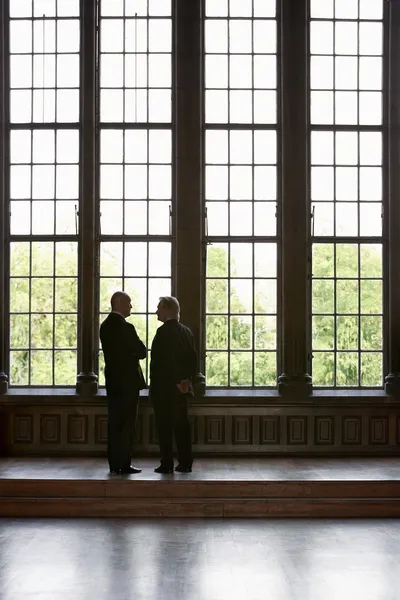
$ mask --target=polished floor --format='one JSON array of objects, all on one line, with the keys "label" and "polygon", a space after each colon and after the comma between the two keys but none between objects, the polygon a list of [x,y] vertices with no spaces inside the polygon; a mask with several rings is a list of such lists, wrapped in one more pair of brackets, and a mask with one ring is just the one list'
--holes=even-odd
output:
[{"label": "polished floor", "polygon": [[400,521],[383,520],[341,521],[274,520],[270,521],[144,520],[0,520],[0,600],[278,600],[397,600],[400,596]]},{"label": "polished floor", "polygon": [[[312,480],[357,480],[400,480],[400,458],[282,458],[200,458],[195,460],[192,474],[159,475],[154,473],[154,467],[160,463],[156,458],[142,458],[131,461],[136,466],[142,468],[142,473],[122,478],[133,480],[162,480],[228,481],[249,480],[253,481]],[[0,479],[73,479],[115,480],[119,477],[109,475],[107,461],[103,458],[48,458],[23,457],[17,458],[0,459]]]}]

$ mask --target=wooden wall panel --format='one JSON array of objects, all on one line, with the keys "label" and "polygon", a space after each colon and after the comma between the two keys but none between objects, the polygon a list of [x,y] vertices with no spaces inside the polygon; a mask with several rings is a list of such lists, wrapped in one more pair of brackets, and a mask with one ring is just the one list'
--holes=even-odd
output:
[{"label": "wooden wall panel", "polygon": [[103,445],[107,443],[108,436],[107,429],[107,415],[95,415],[95,445]]},{"label": "wooden wall panel", "polygon": [[225,420],[224,416],[206,416],[205,421],[205,444],[214,445],[223,445],[225,440]]},{"label": "wooden wall panel", "polygon": [[265,445],[279,445],[280,441],[280,417],[274,416],[270,417],[261,417],[260,422],[260,444]]},{"label": "wooden wall panel", "polygon": [[40,439],[41,443],[46,444],[61,444],[61,415],[55,414],[40,414]]},{"label": "wooden wall panel", "polygon": [[323,445],[333,445],[335,437],[335,420],[333,416],[315,416],[314,443],[318,446]]},{"label": "wooden wall panel", "polygon": [[67,417],[67,444],[88,444],[88,415],[73,415],[69,414]]},{"label": "wooden wall panel", "polygon": [[[363,408],[342,404],[337,406],[281,404],[241,403],[236,405],[227,403],[207,403],[205,399],[191,405],[189,410],[192,442],[195,455],[209,455],[244,453],[262,455],[315,454],[332,456],[344,454],[400,455],[400,406],[390,404]],[[93,402],[75,400],[58,404],[54,398],[42,403],[35,400],[0,404],[6,430],[3,435],[3,455],[58,454],[91,455],[105,454],[107,441],[107,409],[101,398]],[[135,456],[158,453],[158,443],[153,411],[149,403],[143,402],[139,414],[134,444]]]},{"label": "wooden wall panel", "polygon": [[13,421],[13,443],[17,444],[21,443],[26,444],[31,444],[33,441],[33,415],[15,414]]},{"label": "wooden wall panel", "polygon": [[298,416],[294,416],[292,417],[288,417],[287,422],[287,434],[288,444],[293,445],[291,444],[307,445],[307,421],[306,417]]},{"label": "wooden wall panel", "polygon": [[233,416],[232,421],[232,444],[243,444],[247,445],[252,444],[252,417]]},{"label": "wooden wall panel", "polygon": [[351,445],[361,445],[362,441],[361,417],[357,416],[344,416],[342,422],[342,443],[344,446]]},{"label": "wooden wall panel", "polygon": [[388,433],[389,429],[388,424],[388,418],[379,416],[371,416],[369,422],[369,444],[374,445],[388,445]]}]

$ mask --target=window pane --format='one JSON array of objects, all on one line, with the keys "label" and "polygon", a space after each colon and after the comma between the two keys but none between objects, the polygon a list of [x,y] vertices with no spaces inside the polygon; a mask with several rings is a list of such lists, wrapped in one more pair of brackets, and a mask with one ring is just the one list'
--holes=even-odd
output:
[{"label": "window pane", "polygon": [[[241,243],[214,244],[208,247],[207,260],[207,307],[207,380],[210,385],[228,385],[225,375],[219,379],[214,371],[215,363],[221,364],[222,358],[229,375],[229,386],[276,385],[275,352],[276,346],[276,244]],[[272,350],[264,358],[256,351],[262,348]],[[223,354],[210,351],[224,348],[228,350]],[[260,276],[272,278],[259,280]],[[256,366],[252,376],[252,365]],[[243,349],[247,352],[236,352]]]},{"label": "window pane", "polygon": [[[205,171],[204,184],[206,208],[207,262],[206,297],[206,368],[207,384],[213,386],[276,386],[277,368],[276,360],[277,260],[276,250],[278,189],[277,158],[277,32],[275,0],[231,1],[206,2],[205,37]],[[270,242],[256,243],[260,236],[270,238]]]},{"label": "window pane", "polygon": [[[369,387],[383,387],[382,313],[382,244],[371,244],[371,238],[382,238],[383,228],[382,138],[383,44],[383,2],[367,0],[339,0],[323,2],[312,0],[310,6],[310,113],[311,119],[310,188],[313,246],[312,320],[313,324],[313,381],[316,386]],[[319,238],[332,237],[330,244],[323,244]],[[354,238],[354,244],[350,244],[348,238]],[[322,125],[326,131],[316,130]],[[368,366],[373,371],[369,377]]]},{"label": "window pane", "polygon": [[[10,302],[10,344],[11,354],[10,385],[75,385],[76,376],[77,320],[77,243],[72,242],[15,242],[11,243]],[[56,348],[69,348],[67,361],[67,353],[57,357]],[[57,379],[54,371],[56,363],[63,373],[63,377]],[[65,370],[65,363],[70,366]]]},{"label": "window pane", "polygon": [[[10,385],[39,386],[74,386],[76,382],[77,364],[77,307],[78,248],[77,241],[79,209],[79,149],[80,21],[80,3],[76,0],[38,0],[34,1],[10,2],[10,83],[12,88],[10,96],[10,178],[11,212],[10,235]],[[21,233],[29,237],[24,243],[13,237]],[[61,242],[56,240],[59,234],[69,236]],[[52,236],[48,242],[40,238],[44,235]],[[21,129],[14,126],[25,122],[26,126]]]}]

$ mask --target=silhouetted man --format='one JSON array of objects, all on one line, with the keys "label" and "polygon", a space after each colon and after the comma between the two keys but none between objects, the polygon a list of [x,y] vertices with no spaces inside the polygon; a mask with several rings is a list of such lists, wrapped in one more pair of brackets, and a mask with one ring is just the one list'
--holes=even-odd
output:
[{"label": "silhouetted man", "polygon": [[105,374],[108,409],[108,460],[111,474],[132,474],[141,472],[141,469],[136,469],[130,465],[134,431],[136,423],[139,401],[139,391],[147,386],[138,360],[145,358],[147,351],[145,346],[139,338],[134,326],[124,320],[130,315],[132,306],[130,296],[121,290],[114,293],[111,299],[111,312],[100,326],[100,337],[105,359]]},{"label": "silhouetted man", "polygon": [[163,474],[172,473],[174,469],[173,450],[173,438],[175,435],[178,457],[178,464],[174,471],[185,473],[191,472],[193,459],[192,455],[190,426],[188,418],[187,397],[193,395],[193,383],[197,368],[197,354],[194,347],[193,335],[189,328],[179,322],[180,307],[177,299],[169,296],[160,298],[156,313],[158,318],[163,324],[157,331],[152,344],[150,370],[150,395],[154,410],[158,434],[161,457],[161,464],[154,471]]}]

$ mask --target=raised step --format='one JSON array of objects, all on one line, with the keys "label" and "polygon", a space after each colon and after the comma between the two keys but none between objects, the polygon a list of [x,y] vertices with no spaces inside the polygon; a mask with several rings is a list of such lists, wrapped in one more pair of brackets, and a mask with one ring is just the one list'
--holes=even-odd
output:
[{"label": "raised step", "polygon": [[242,481],[150,480],[24,479],[0,479],[0,516],[5,517],[200,517],[227,518],[254,517],[322,517],[326,518],[345,517],[393,518],[400,517],[400,480],[328,481],[324,480],[284,481]]}]

